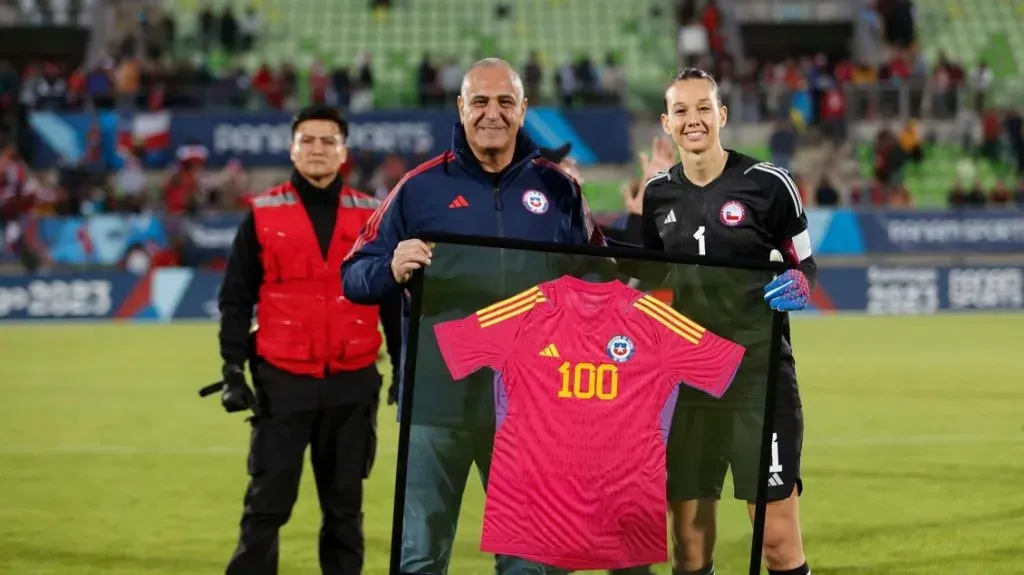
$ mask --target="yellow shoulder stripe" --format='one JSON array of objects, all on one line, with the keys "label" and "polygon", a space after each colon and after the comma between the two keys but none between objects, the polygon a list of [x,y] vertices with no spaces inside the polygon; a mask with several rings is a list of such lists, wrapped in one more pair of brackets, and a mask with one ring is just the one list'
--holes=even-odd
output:
[{"label": "yellow shoulder stripe", "polygon": [[659,300],[649,295],[645,295],[637,300],[633,305],[638,309],[681,337],[696,345],[701,341],[706,329]]},{"label": "yellow shoulder stripe", "polygon": [[529,311],[537,304],[547,301],[543,294],[536,286],[511,297],[486,307],[476,312],[481,327],[487,327]]}]

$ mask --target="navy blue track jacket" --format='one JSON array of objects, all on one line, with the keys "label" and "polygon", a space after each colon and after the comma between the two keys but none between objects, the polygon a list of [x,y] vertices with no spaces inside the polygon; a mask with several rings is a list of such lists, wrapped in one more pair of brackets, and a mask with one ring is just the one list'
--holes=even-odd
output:
[{"label": "navy blue track jacket", "polygon": [[[555,164],[539,157],[539,149],[523,131],[518,132],[513,163],[499,174],[485,172],[469,148],[462,124],[455,124],[452,149],[408,172],[369,220],[342,267],[344,295],[354,302],[373,305],[400,290],[391,273],[391,260],[398,243],[428,232],[575,244],[604,244],[603,236],[594,223],[578,184]],[[464,257],[445,258],[436,252],[428,280],[430,285],[444,284],[450,277],[452,297],[443,311],[424,310],[420,325],[413,421],[418,424],[459,426],[489,424],[494,419],[491,375],[483,372],[455,384],[451,379],[437,349],[432,330],[434,324],[464,316],[530,286],[521,284],[523,272],[529,276],[530,257],[493,257],[498,249],[470,248]],[[408,334],[408,308],[403,327]]]}]

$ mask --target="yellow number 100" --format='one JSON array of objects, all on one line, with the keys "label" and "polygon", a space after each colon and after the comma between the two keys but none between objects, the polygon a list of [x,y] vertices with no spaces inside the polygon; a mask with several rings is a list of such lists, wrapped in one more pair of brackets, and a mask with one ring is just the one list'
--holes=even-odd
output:
[{"label": "yellow number 100", "polygon": [[601,364],[597,366],[591,363],[577,363],[574,368],[570,362],[565,362],[559,367],[559,371],[562,375],[562,387],[558,394],[558,398],[566,398],[591,399],[595,397],[601,400],[612,400],[617,396],[618,388],[618,374],[617,367],[613,364]]}]

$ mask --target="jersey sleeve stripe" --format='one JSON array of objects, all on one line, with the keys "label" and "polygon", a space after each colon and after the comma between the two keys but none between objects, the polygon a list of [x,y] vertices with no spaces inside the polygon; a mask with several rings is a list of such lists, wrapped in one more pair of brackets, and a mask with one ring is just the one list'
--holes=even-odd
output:
[{"label": "jersey sleeve stripe", "polygon": [[644,189],[652,183],[660,179],[670,177],[670,174],[668,170],[666,170],[656,174],[649,179],[645,182],[643,187]]},{"label": "jersey sleeve stripe", "polygon": [[679,325],[666,319],[659,311],[651,307],[650,304],[639,299],[634,306],[668,329],[694,345],[698,345],[702,338],[702,334],[697,334],[690,330],[679,326]]},{"label": "jersey sleeve stripe", "polygon": [[425,162],[406,173],[392,189],[383,202],[379,205],[366,223],[363,230],[350,250],[348,257],[357,252],[363,247],[376,239],[382,221],[398,193],[409,179],[447,161],[449,152],[445,153]]},{"label": "jersey sleeve stripe", "polygon": [[775,175],[781,181],[788,191],[793,201],[797,216],[803,214],[803,207],[799,192],[795,184],[789,175],[780,168],[768,163],[762,163],[753,165],[751,169],[756,169],[763,172]]},{"label": "jersey sleeve stripe", "polygon": [[476,311],[477,315],[485,315],[495,310],[508,307],[527,300],[531,300],[535,296],[540,293],[539,286],[535,286],[517,294]]},{"label": "jersey sleeve stripe", "polygon": [[653,307],[658,309],[669,318],[694,331],[702,335],[707,329],[690,319],[673,308],[668,304],[649,294],[645,294],[641,299],[650,303]]},{"label": "jersey sleeve stripe", "polygon": [[703,333],[695,330],[687,326],[671,320],[665,313],[648,302],[641,301],[635,303],[636,307],[673,331],[689,340],[696,345],[703,338]]},{"label": "jersey sleeve stripe", "polygon": [[523,314],[533,309],[537,303],[542,303],[547,300],[541,293],[536,296],[520,303],[513,307],[509,308],[502,308],[494,311],[484,316],[478,316],[478,320],[482,329],[502,322],[513,317]]}]

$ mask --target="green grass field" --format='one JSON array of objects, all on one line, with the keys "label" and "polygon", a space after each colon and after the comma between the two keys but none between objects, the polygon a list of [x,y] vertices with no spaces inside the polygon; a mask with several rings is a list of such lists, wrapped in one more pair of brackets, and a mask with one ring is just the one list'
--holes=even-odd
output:
[{"label": "green grass field", "polygon": [[[0,327],[0,575],[135,575],[220,573],[233,548],[245,482],[246,424],[222,411],[215,399],[200,401],[194,392],[218,373],[214,325],[20,325]],[[1024,574],[1024,374],[1019,367],[1024,344],[1023,316],[952,316],[885,318],[838,316],[797,319],[793,328],[806,410],[804,526],[806,545],[815,574]],[[387,573],[397,435],[393,408],[382,409],[383,446],[366,497],[367,568],[369,574]],[[314,487],[307,469],[300,501],[282,537],[282,574],[319,573],[315,555],[318,516]],[[482,505],[482,489],[471,479],[452,574],[489,574],[490,559],[477,551]],[[721,574],[745,573],[750,533],[742,503],[724,500],[718,560]]]}]

